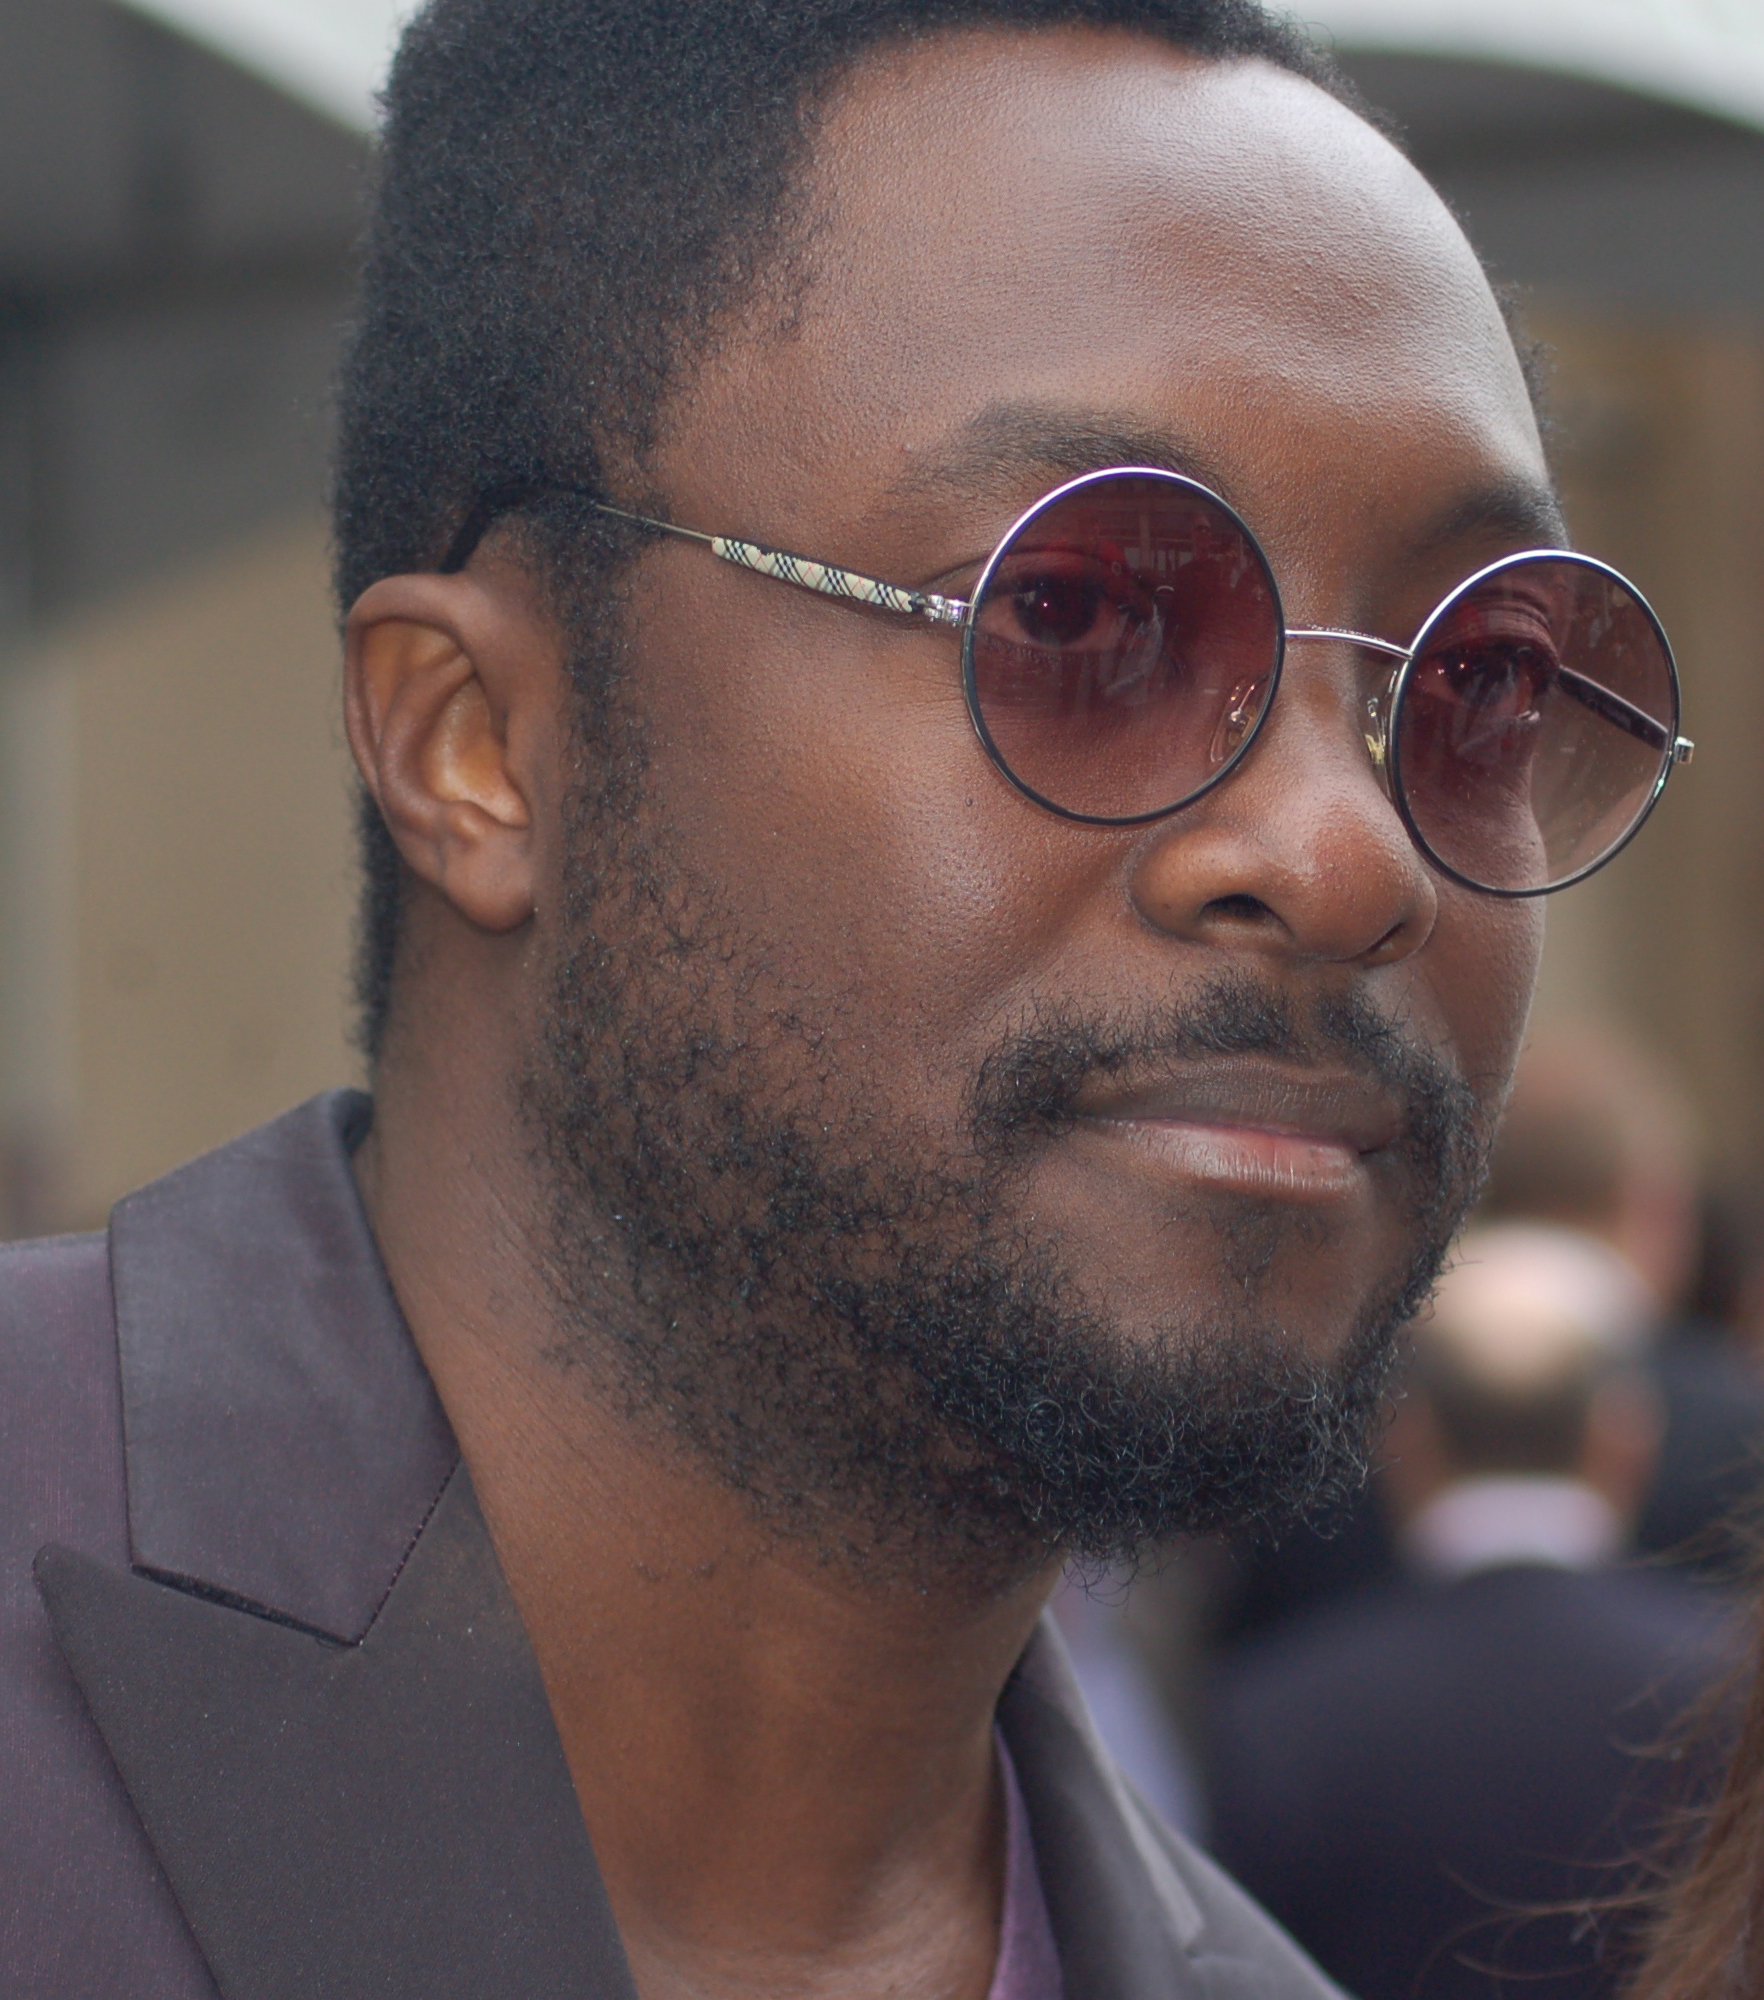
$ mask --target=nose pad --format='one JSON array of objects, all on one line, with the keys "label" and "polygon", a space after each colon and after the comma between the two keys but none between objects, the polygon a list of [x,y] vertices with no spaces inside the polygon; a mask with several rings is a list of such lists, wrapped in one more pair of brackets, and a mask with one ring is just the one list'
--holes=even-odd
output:
[{"label": "nose pad", "polygon": [[1233,689],[1211,740],[1208,753],[1212,767],[1216,769],[1225,764],[1238,750],[1263,711],[1267,679],[1265,675],[1252,680],[1241,682]]},{"label": "nose pad", "polygon": [[1399,662],[1383,686],[1367,696],[1365,701],[1363,734],[1366,748],[1385,796],[1400,811],[1392,762],[1392,733],[1397,693],[1403,677],[1404,665]]},{"label": "nose pad", "polygon": [[1368,696],[1365,703],[1364,742],[1386,796],[1393,795],[1389,762],[1389,712],[1391,689]]},{"label": "nose pad", "polygon": [[1362,739],[1386,797],[1396,803],[1391,771],[1392,721],[1398,688],[1412,655],[1388,640],[1344,628],[1309,627],[1288,629],[1287,644],[1300,640],[1348,647],[1376,657],[1386,665],[1389,677],[1384,686],[1365,697],[1360,717]]}]

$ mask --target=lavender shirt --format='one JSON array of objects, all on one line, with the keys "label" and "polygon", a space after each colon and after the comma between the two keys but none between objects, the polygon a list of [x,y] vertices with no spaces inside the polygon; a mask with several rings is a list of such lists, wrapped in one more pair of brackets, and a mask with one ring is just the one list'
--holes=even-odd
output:
[{"label": "lavender shirt", "polygon": [[1041,1883],[1029,1820],[1011,1757],[1000,1735],[997,1744],[1006,1797],[1007,1849],[1000,1952],[987,2000],[1063,2000],[1063,1977]]}]

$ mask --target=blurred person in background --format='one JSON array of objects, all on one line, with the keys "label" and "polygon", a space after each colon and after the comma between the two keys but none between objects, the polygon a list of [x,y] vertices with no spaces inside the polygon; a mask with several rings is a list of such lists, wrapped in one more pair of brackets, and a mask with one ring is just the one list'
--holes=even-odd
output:
[{"label": "blurred person in background", "polygon": [[1511,1224],[1473,1230],[1416,1335],[1409,1394],[1393,1426],[1385,1483],[1404,1574],[1384,1589],[1331,1608],[1246,1651],[1223,1676],[1210,1743],[1215,1851],[1359,2000],[1487,2000],[1515,1976],[1537,2000],[1590,2000],[1615,1988],[1614,1940],[1594,1913],[1626,1884],[1625,1864],[1648,1847],[1676,1770],[1636,1753],[1660,1742],[1720,1659],[1719,1625],[1704,1594],[1685,1579],[1614,1568],[1649,1480],[1660,1420],[1642,1346],[1653,1300],[1633,1269],[1604,1243],[1563,1229]]},{"label": "blurred person in background", "polygon": [[1495,1147],[1480,1215],[1488,1221],[1529,1219],[1581,1230],[1615,1249],[1645,1287],[1648,1301],[1648,1366],[1661,1400],[1664,1424],[1656,1469],[1636,1522],[1636,1549],[1715,1574],[1732,1574],[1736,1551],[1726,1525],[1756,1494],[1764,1426],[1764,1378],[1730,1326],[1695,1309],[1707,1216],[1697,1134],[1685,1096],[1646,1049],[1609,1028],[1580,1024],[1573,1031],[1534,1036],[1521,1062]]},{"label": "blurred person in background", "polygon": [[[1758,1489],[1760,1440],[1764,1440],[1764,1341],[1749,1336],[1764,1320],[1764,1228],[1752,1228],[1749,1206],[1715,1204],[1706,1185],[1694,1121],[1680,1088],[1644,1047],[1608,1027],[1580,1022],[1572,1031],[1540,1031],[1527,1045],[1495,1144],[1479,1216],[1485,1223],[1533,1221],[1575,1229],[1610,1246],[1639,1280],[1645,1302],[1645,1360],[1660,1400],[1663,1428],[1654,1473],[1635,1519],[1634,1550],[1730,1580],[1740,1555],[1727,1524],[1744,1511]],[[1227,1653],[1325,1606],[1387,1582],[1400,1568],[1387,1510],[1368,1488],[1323,1521],[1270,1538],[1241,1542],[1216,1566],[1210,1618],[1212,1648]]]}]

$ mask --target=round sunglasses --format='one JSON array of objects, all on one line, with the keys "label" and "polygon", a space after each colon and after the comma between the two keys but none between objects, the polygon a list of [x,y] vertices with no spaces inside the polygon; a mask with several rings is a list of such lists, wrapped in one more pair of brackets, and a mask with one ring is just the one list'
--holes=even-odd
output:
[{"label": "round sunglasses", "polygon": [[1350,630],[1287,627],[1271,565],[1252,531],[1222,497],[1181,474],[1133,466],[1086,473],[1044,496],[1007,532],[966,599],[921,592],[748,542],[629,513],[574,487],[509,487],[483,497],[461,528],[441,568],[462,569],[494,518],[546,490],[572,494],[605,514],[707,546],[717,558],[804,589],[960,631],[962,679],[971,722],[989,758],[1018,790],[1049,812],[1090,825],[1135,826],[1180,812],[1230,776],[1252,749],[1273,707],[1289,644],[1332,643],[1370,655],[1388,669],[1367,685],[1363,713],[1366,747],[1415,846],[1444,875],[1491,896],[1534,897],[1571,885],[1605,864],[1633,837],[1694,745],[1680,735],[1679,677],[1661,624],[1639,592],[1607,564],[1570,552],[1540,549],[1504,557],[1466,578],[1429,614],[1408,646]]}]

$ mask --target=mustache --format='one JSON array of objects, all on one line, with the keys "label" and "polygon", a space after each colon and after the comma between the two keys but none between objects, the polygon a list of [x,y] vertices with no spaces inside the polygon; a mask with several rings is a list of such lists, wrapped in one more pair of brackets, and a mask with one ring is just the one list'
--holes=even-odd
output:
[{"label": "mustache", "polygon": [[1044,1006],[988,1055],[976,1079],[970,1105],[971,1131],[982,1154],[1007,1159],[1072,1124],[1085,1086],[1095,1079],[1231,1057],[1256,1057],[1300,1068],[1334,1068],[1362,1078],[1398,1108],[1403,1126],[1396,1144],[1426,1188],[1425,1206],[1465,1206],[1480,1188],[1489,1140],[1478,1099],[1464,1078],[1438,1051],[1354,988],[1301,1001],[1284,988],[1240,973],[1215,977],[1180,999],[1123,1020]]}]

